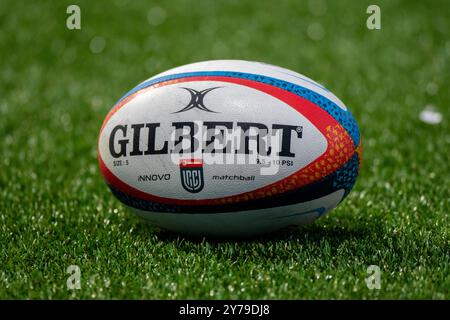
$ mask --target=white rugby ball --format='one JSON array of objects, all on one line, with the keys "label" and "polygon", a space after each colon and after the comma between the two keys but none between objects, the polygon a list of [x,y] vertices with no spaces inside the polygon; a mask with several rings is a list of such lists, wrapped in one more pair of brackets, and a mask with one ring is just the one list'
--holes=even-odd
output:
[{"label": "white rugby ball", "polygon": [[337,97],[318,83],[296,72],[263,63],[234,60],[219,60],[194,63],[169,70],[144,81],[122,97],[110,111],[101,127],[98,144],[98,158],[101,171],[112,193],[122,202],[133,209],[136,213],[160,227],[186,234],[210,236],[246,236],[269,232],[293,225],[303,225],[313,221],[335,207],[349,192],[356,181],[362,151],[359,129],[351,113]]}]

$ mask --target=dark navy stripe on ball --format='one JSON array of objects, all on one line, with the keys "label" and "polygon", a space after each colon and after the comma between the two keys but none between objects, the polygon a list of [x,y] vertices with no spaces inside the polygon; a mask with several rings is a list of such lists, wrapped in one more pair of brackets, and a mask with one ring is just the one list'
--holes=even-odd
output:
[{"label": "dark navy stripe on ball", "polygon": [[188,213],[211,214],[223,212],[231,212],[253,210],[285,206],[313,200],[326,196],[338,190],[344,189],[345,193],[344,197],[348,195],[356,180],[358,173],[359,162],[357,153],[351,159],[338,170],[319,181],[295,190],[265,198],[230,204],[212,205],[201,205],[203,206],[168,204],[143,200],[137,198],[129,195],[110,185],[109,187],[113,193],[120,201],[129,206],[140,210],[149,211],[173,213]]}]

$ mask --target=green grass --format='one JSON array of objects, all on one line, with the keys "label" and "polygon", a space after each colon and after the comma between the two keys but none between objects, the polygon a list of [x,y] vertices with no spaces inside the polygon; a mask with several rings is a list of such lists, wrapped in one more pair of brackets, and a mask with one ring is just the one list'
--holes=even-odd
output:
[{"label": "green grass", "polygon": [[[135,1],[76,1],[82,9],[82,30],[70,31],[65,28],[66,7],[75,1],[43,1],[39,2],[2,0],[0,7],[0,298],[162,298],[274,298],[278,299],[355,298],[419,298],[450,299],[450,230],[449,226],[450,178],[450,111],[450,6],[447,1],[376,1],[382,11],[382,30],[370,31],[365,27],[366,9],[372,1],[326,1],[324,6],[312,7],[305,1],[194,1],[139,2]],[[245,242],[198,241],[155,230],[126,210],[107,190],[97,166],[96,140],[102,120],[116,100],[137,83],[160,71],[189,62],[220,58],[231,58],[263,61],[296,70],[324,84],[349,106],[359,123],[364,144],[364,164],[358,182],[349,197],[325,218],[302,230],[281,233]],[[428,104],[434,105],[443,115],[443,122],[434,126],[419,121],[418,114]],[[369,290],[364,282],[367,266],[377,264],[382,270],[380,290]],[[70,265],[81,266],[81,291],[66,290],[66,268]],[[164,8],[167,17],[159,26],[150,25],[146,15],[154,5]],[[88,46],[95,36],[104,37],[106,46],[101,53],[93,54]],[[311,29],[318,31],[319,38],[310,38]]]}]

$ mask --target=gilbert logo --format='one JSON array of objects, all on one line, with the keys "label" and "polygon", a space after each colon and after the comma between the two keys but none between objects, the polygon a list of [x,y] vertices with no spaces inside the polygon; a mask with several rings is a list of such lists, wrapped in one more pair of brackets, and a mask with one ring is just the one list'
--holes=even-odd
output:
[{"label": "gilbert logo", "polygon": [[203,161],[200,159],[184,159],[180,161],[180,170],[181,182],[184,189],[189,192],[193,193],[197,193],[201,191],[204,187],[203,166]]},{"label": "gilbert logo", "polygon": [[180,110],[173,113],[179,113],[188,111],[192,109],[199,109],[203,111],[215,113],[219,113],[209,109],[204,105],[204,101],[203,101],[206,94],[215,89],[219,88],[221,87],[216,87],[205,89],[201,91],[199,91],[189,88],[182,87],[182,89],[184,89],[188,91],[191,95],[191,99],[187,106]]}]

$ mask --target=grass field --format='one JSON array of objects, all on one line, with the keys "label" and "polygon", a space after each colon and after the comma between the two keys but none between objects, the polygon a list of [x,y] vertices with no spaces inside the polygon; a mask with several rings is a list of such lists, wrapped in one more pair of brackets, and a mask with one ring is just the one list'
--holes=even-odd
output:
[{"label": "grass field", "polygon": [[[109,298],[164,299],[198,298],[311,299],[344,298],[382,299],[450,298],[450,230],[448,217],[450,206],[450,4],[446,1],[375,1],[381,8],[382,30],[368,30],[366,8],[374,1],[194,1],[94,1],[21,1],[1,0],[0,9],[0,298]],[[299,231],[285,232],[244,242],[192,240],[154,229],[126,210],[109,192],[98,169],[96,143],[101,122],[116,100],[133,86],[156,73],[175,66],[196,61],[222,58],[257,60],[293,69],[322,83],[344,101],[358,120],[364,144],[364,163],[358,182],[349,197],[328,216]],[[74,2],[81,7],[81,30],[67,30],[66,25],[66,7]],[[381,268],[381,290],[369,290],[365,282],[367,266],[374,264]],[[419,114],[426,105],[434,105],[444,118],[439,125],[430,125],[419,120]],[[81,272],[81,289],[73,291],[66,289],[68,265],[79,265]]]}]

